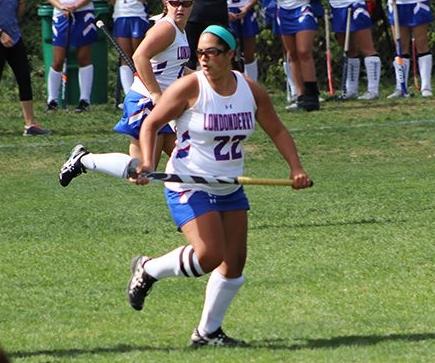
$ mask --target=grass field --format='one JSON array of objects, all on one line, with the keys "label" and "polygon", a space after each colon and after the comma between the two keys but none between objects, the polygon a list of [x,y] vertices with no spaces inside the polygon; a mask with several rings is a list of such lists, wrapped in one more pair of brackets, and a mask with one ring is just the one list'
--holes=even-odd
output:
[{"label": "grass field", "polygon": [[[44,124],[55,132],[46,138],[24,138],[17,105],[0,102],[0,297],[0,344],[14,362],[435,362],[435,180],[435,101],[418,98],[396,101],[325,103],[323,112],[288,114],[279,95],[274,99],[279,112],[296,139],[303,162],[315,182],[313,189],[298,192],[282,187],[245,187],[251,203],[248,260],[245,272],[247,281],[228,313],[224,326],[228,334],[248,340],[250,348],[190,350],[186,344],[199,319],[206,280],[169,279],[158,283],[140,314],[129,307],[125,294],[130,258],[140,252],[155,256],[184,243],[182,235],[176,232],[167,210],[159,183],[142,188],[107,176],[89,173],[77,179],[65,190],[57,183],[57,171],[72,147],[81,141],[93,152],[127,151],[127,141],[110,130],[119,115],[111,106],[97,106],[87,115],[61,112],[47,118],[42,111],[43,104],[38,104],[37,112]],[[262,131],[258,130],[248,145],[246,176],[286,178],[287,169]]]}]

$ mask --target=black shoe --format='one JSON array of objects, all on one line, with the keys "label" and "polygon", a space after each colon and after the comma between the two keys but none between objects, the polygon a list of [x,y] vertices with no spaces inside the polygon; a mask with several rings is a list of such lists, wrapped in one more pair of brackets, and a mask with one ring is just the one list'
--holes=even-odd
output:
[{"label": "black shoe", "polygon": [[81,158],[85,155],[89,153],[86,148],[82,144],[78,144],[72,150],[69,157],[66,161],[61,168],[59,175],[59,183],[64,187],[68,186],[71,180],[82,173],[86,173],[86,169],[81,162]]},{"label": "black shoe", "polygon": [[48,135],[52,132],[50,130],[43,128],[35,124],[33,124],[29,126],[24,128],[23,136],[43,136]]},{"label": "black shoe", "polygon": [[51,100],[48,104],[47,102],[46,111],[47,112],[52,112],[57,111],[58,107],[58,103],[54,100]]},{"label": "black shoe", "polygon": [[146,256],[137,256],[132,259],[131,265],[131,269],[132,275],[128,284],[127,290],[128,298],[130,305],[136,310],[142,310],[144,303],[145,297],[151,292],[152,286],[157,280],[145,272],[144,266],[146,262],[150,260],[150,258]]},{"label": "black shoe", "polygon": [[315,111],[320,109],[320,106],[319,97],[316,93],[316,95],[304,95],[303,97],[303,101],[301,105],[302,108],[307,111]]},{"label": "black shoe", "polygon": [[85,100],[80,100],[78,105],[75,110],[75,112],[79,113],[89,111],[89,106],[90,104]]},{"label": "black shoe", "polygon": [[235,347],[246,347],[249,345],[245,341],[232,338],[227,336],[223,331],[220,326],[215,332],[205,335],[201,335],[196,327],[192,333],[191,340],[191,347],[195,348],[207,346],[212,346]]}]

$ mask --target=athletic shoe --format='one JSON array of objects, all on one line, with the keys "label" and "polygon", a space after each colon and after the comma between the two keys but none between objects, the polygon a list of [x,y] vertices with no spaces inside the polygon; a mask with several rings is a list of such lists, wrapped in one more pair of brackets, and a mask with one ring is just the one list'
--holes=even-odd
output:
[{"label": "athletic shoe", "polygon": [[286,111],[294,111],[298,110],[298,106],[297,102],[293,102],[291,103],[290,103],[286,106],[285,107]]},{"label": "athletic shoe", "polygon": [[409,94],[408,94],[404,96],[402,96],[402,94],[401,90],[396,89],[393,93],[388,96],[387,95],[387,99],[393,99],[403,97],[409,97]]},{"label": "athletic shoe", "polygon": [[57,111],[58,105],[58,104],[55,100],[51,100],[48,104],[47,102],[46,111],[47,112],[52,112]]},{"label": "athletic shoe", "polygon": [[85,155],[89,153],[87,149],[83,145],[79,144],[72,149],[69,157],[62,167],[59,174],[59,183],[64,187],[68,186],[71,180],[82,173],[86,173],[86,169],[81,162],[81,158]]},{"label": "athletic shoe", "polygon": [[301,105],[300,107],[309,112],[311,111],[315,111],[320,109],[319,97],[316,93],[316,95],[304,95],[303,99],[302,100]]},{"label": "athletic shoe", "polygon": [[85,100],[80,100],[78,105],[75,110],[75,112],[79,113],[88,111],[89,110],[89,106],[90,104]]},{"label": "athletic shoe", "polygon": [[131,269],[132,275],[128,284],[127,292],[130,305],[136,310],[142,310],[144,303],[145,297],[151,292],[152,286],[157,280],[148,274],[146,272],[144,268],[145,263],[151,259],[146,256],[137,256],[132,259],[131,265]]},{"label": "athletic shoe", "polygon": [[433,95],[431,90],[425,89],[421,91],[422,98],[423,97],[432,97]]},{"label": "athletic shoe", "polygon": [[191,342],[190,346],[193,348],[197,348],[207,346],[213,346],[236,347],[246,347],[249,345],[242,340],[237,340],[233,338],[227,336],[223,331],[220,326],[215,332],[209,334],[203,335],[200,334],[197,328],[195,328],[192,334],[191,338]]},{"label": "athletic shoe", "polygon": [[43,136],[48,135],[52,132],[48,129],[43,128],[36,124],[32,124],[29,126],[25,126],[23,134],[23,136]]},{"label": "athletic shoe", "polygon": [[367,91],[362,95],[358,97],[358,100],[373,100],[378,98],[379,97],[378,93],[373,92],[369,91]]}]

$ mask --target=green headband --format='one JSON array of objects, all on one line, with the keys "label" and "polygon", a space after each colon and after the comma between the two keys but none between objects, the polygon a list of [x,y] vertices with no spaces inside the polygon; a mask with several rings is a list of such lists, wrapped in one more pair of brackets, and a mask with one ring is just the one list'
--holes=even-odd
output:
[{"label": "green headband", "polygon": [[218,25],[209,25],[202,33],[202,34],[206,33],[210,33],[218,37],[224,41],[229,47],[232,51],[236,49],[236,41],[234,37],[231,33],[230,31],[223,27]]}]

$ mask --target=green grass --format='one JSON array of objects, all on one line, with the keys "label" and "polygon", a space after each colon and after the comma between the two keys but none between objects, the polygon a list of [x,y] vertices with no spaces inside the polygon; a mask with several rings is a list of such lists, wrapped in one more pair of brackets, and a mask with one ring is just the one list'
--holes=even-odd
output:
[{"label": "green grass", "polygon": [[[22,121],[15,105],[0,103],[0,235],[0,344],[15,362],[409,362],[433,362],[435,355],[435,250],[434,246],[435,194],[434,172],[435,146],[435,101],[418,98],[396,101],[325,103],[323,112],[286,114],[279,94],[273,99],[283,120],[294,135],[305,166],[315,181],[313,189],[298,192],[278,187],[245,187],[251,203],[248,260],[245,272],[247,281],[228,313],[224,327],[229,334],[247,340],[252,347],[244,349],[209,349],[193,351],[186,348],[189,337],[199,319],[206,280],[170,279],[158,283],[141,313],[133,311],[126,301],[125,292],[131,256],[140,253],[159,255],[184,243],[183,236],[175,231],[163,198],[161,184],[139,187],[106,176],[89,173],[77,179],[66,190],[57,184],[57,173],[65,157],[76,143],[82,142],[95,152],[127,151],[127,141],[110,130],[120,114],[110,106],[97,106],[87,115],[61,112],[47,117],[42,111],[43,104],[37,103],[38,118],[55,133],[47,138],[23,138]],[[287,169],[262,131],[258,130],[250,142],[245,174],[249,176],[286,178]]]}]

